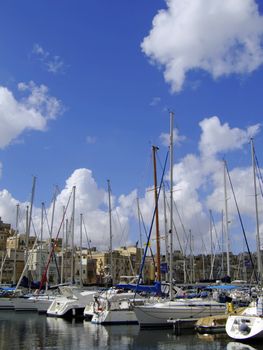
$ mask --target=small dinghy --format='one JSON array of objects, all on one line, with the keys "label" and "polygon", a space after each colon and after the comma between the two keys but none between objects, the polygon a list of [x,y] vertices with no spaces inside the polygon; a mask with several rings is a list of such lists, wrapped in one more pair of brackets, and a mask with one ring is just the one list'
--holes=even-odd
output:
[{"label": "small dinghy", "polygon": [[233,306],[230,302],[227,309],[228,313],[220,315],[217,315],[200,318],[196,323],[195,328],[199,333],[205,334],[209,334],[225,332],[226,323],[229,316],[232,315],[238,315],[242,313],[245,309],[243,306],[243,308],[239,308],[235,310],[234,311]]}]

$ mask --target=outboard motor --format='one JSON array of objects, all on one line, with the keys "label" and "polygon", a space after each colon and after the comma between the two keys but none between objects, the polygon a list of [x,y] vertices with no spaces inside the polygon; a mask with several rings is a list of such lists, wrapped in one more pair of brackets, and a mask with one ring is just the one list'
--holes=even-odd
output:
[{"label": "outboard motor", "polygon": [[242,322],[239,326],[239,331],[244,334],[248,334],[250,331],[250,327],[244,322]]}]

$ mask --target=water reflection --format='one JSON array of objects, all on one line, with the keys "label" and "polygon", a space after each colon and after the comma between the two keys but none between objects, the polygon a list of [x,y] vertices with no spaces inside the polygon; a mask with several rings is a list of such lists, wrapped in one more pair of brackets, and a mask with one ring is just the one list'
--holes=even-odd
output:
[{"label": "water reflection", "polygon": [[175,350],[205,350],[209,349],[214,350],[224,349],[229,350],[263,350],[263,345],[252,346],[232,341],[224,334],[209,335],[191,334],[185,334],[177,335],[171,330],[140,330],[139,326],[134,325],[120,326],[107,326],[95,325],[87,321],[77,321],[73,320],[69,321],[59,318],[51,318],[33,313],[17,313],[13,311],[0,312],[0,350],[11,349],[15,350],[42,349],[73,350],[92,350],[97,349],[110,350]]},{"label": "water reflection", "polygon": [[120,325],[110,326],[95,325],[89,322],[84,321],[84,327],[90,339],[89,340],[90,345],[95,349],[97,348],[122,349],[129,349],[133,348],[134,344],[134,339],[138,336],[139,330],[139,326],[134,325],[118,326]]},{"label": "water reflection", "polygon": [[262,349],[262,345],[261,348],[255,347],[248,344],[237,342],[229,342],[227,345],[227,350],[253,350]]},{"label": "water reflection", "polygon": [[197,333],[197,338],[201,340],[208,343],[213,342],[217,340],[223,340],[223,339],[227,342],[230,338],[228,337],[226,333],[222,333],[208,334],[203,334]]},{"label": "water reflection", "polygon": [[44,348],[44,340],[47,335],[47,328],[41,317],[34,313],[15,313],[14,311],[10,311],[5,313],[1,312],[0,317],[0,349],[34,349],[38,348],[40,349]]},{"label": "water reflection", "polygon": [[85,342],[83,342],[83,337],[80,335],[83,328],[83,322],[77,321],[74,319],[70,320],[66,320],[61,318],[46,317],[46,323],[48,330],[49,338],[49,342],[46,346],[55,346],[59,349],[81,349],[85,348]]}]

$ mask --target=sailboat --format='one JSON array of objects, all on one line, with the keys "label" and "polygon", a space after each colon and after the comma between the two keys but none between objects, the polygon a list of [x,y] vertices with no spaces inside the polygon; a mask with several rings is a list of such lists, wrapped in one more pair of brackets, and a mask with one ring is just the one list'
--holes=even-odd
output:
[{"label": "sailboat", "polygon": [[90,322],[97,324],[138,324],[136,316],[133,310],[133,305],[139,303],[143,304],[145,299],[143,298],[134,299],[134,292],[123,292],[119,293],[118,290],[114,291],[109,294],[106,292],[105,294],[94,298],[93,309],[93,316]]},{"label": "sailboat", "polygon": [[[259,294],[257,301],[253,301],[245,310],[242,315],[236,316],[229,316],[226,323],[226,331],[229,337],[236,340],[246,340],[263,339],[263,302],[262,289],[260,289]],[[256,224],[257,233],[256,237],[257,241],[257,254],[258,266],[259,286],[262,287],[262,265],[260,248],[259,225],[258,213],[257,192],[256,176],[255,163],[255,152],[253,142],[251,138],[251,150],[252,156],[253,174],[255,198]]]},{"label": "sailboat", "polygon": [[51,294],[38,294],[34,295],[28,294],[30,295],[25,295],[19,298],[20,297],[13,298],[12,302],[13,304],[13,308],[17,311],[35,311],[41,313],[46,313],[47,310],[55,298],[55,295]]},{"label": "sailboat", "polygon": [[62,295],[57,296],[51,304],[47,311],[47,316],[64,317],[74,317],[78,316],[83,317],[83,312],[86,305],[92,301],[94,296],[98,292],[95,290],[91,290],[83,291],[76,287],[72,286],[63,286],[59,288]]},{"label": "sailboat", "polygon": [[172,327],[172,323],[167,321],[173,319],[188,319],[190,318],[195,319],[201,317],[218,314],[221,314],[225,312],[226,307],[225,303],[221,303],[215,300],[209,300],[200,298],[188,299],[183,298],[181,299],[173,300],[174,294],[173,278],[172,274],[173,258],[173,235],[172,237],[173,229],[173,190],[173,120],[174,114],[170,111],[170,187],[171,191],[170,196],[171,203],[170,204],[170,257],[169,261],[170,269],[169,275],[170,295],[170,300],[165,299],[152,303],[146,303],[141,306],[135,306],[134,310],[139,323],[140,327]]}]

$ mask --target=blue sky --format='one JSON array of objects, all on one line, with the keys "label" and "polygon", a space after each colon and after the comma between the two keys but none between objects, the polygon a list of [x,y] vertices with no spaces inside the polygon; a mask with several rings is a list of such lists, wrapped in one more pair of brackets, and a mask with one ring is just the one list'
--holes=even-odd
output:
[{"label": "blue sky", "polygon": [[[122,228],[115,227],[115,246],[137,241],[136,207],[134,198],[139,195],[146,223],[150,223],[153,199],[147,189],[152,185],[151,144],[160,145],[159,158],[163,162],[167,149],[159,135],[169,132],[169,108],[175,112],[175,126],[182,137],[180,142],[175,144],[175,201],[188,229],[194,230],[198,216],[204,240],[208,233],[208,211],[210,206],[219,224],[222,185],[217,178],[219,161],[224,155],[236,177],[237,193],[240,188],[240,202],[252,195],[252,182],[245,195],[241,190],[248,185],[241,182],[241,168],[249,171],[251,160],[248,139],[253,135],[260,162],[263,141],[261,128],[262,114],[263,49],[262,44],[263,32],[262,5],[252,0],[211,1],[210,8],[206,6],[206,0],[134,1],[117,0],[113,1],[29,1],[14,1],[2,3],[0,17],[0,107],[1,138],[0,145],[1,176],[0,181],[0,215],[4,221],[15,223],[15,203],[19,202],[22,208],[29,201],[33,174],[37,179],[34,216],[36,228],[39,223],[40,204],[43,200],[49,208],[56,184],[62,193],[57,202],[62,205],[70,190],[71,184],[76,185],[79,198],[79,211],[83,211],[92,240],[97,245],[103,242],[108,233],[107,210],[107,179],[111,180],[114,203]],[[229,203],[232,217],[233,246],[243,247],[235,217],[234,207]],[[242,206],[248,223],[252,247],[254,231],[252,204]],[[200,170],[195,178],[191,178],[193,163]],[[215,149],[213,155],[207,153],[212,144]],[[196,229],[197,242],[199,233]]]}]

